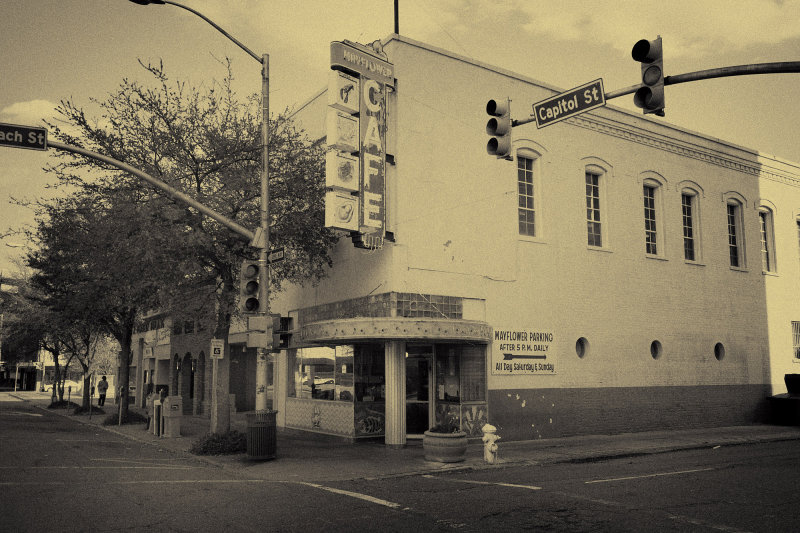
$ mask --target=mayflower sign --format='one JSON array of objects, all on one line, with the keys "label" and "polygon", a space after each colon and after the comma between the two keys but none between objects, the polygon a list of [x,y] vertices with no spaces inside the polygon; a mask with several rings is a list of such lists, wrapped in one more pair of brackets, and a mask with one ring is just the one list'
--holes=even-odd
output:
[{"label": "mayflower sign", "polygon": [[554,346],[557,339],[550,328],[519,327],[495,328],[493,334],[491,368],[494,375],[524,375],[528,374],[543,375],[556,375],[555,352]]},{"label": "mayflower sign", "polygon": [[327,142],[330,150],[326,157],[326,226],[351,232],[357,246],[374,247],[376,242],[382,242],[385,233],[386,211],[385,191],[386,143],[386,89],[394,85],[394,69],[377,42],[371,47],[345,41],[331,43],[331,76],[328,89]]}]

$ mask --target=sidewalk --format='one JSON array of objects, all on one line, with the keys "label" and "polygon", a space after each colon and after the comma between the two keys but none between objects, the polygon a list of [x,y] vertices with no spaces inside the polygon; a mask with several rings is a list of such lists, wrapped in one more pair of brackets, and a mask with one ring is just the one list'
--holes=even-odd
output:
[{"label": "sidewalk", "polygon": [[[351,443],[337,438],[278,428],[276,460],[254,461],[245,454],[226,456],[196,456],[187,452],[192,444],[209,431],[209,419],[196,416],[183,416],[180,438],[159,438],[144,429],[144,424],[131,424],[120,426],[102,426],[100,422],[108,416],[73,416],[64,411],[47,410],[85,424],[91,424],[108,431],[216,466],[236,469],[248,477],[276,481],[318,482],[349,479],[390,477],[466,469],[499,468],[515,465],[532,465],[565,462],[585,462],[609,458],[662,453],[671,451],[800,439],[800,427],[759,425],[634,433],[611,435],[592,435],[531,441],[499,442],[499,462],[495,465],[486,465],[483,460],[482,443],[470,444],[465,462],[447,464],[424,461],[421,441],[412,441],[403,449],[391,449],[376,441]],[[19,397],[43,409],[49,404],[49,398],[39,393],[18,393]],[[246,431],[246,417],[244,413],[235,413],[231,420],[231,429]],[[113,412],[116,406],[113,402],[106,404],[106,413]]]}]

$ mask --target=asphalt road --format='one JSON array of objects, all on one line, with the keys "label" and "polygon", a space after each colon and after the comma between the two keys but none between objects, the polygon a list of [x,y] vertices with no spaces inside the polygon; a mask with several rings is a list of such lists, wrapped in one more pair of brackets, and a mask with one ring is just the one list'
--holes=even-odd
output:
[{"label": "asphalt road", "polygon": [[588,463],[542,465],[318,484],[310,479],[289,483],[247,478],[245,471],[211,465],[37,409],[24,402],[6,402],[0,399],[0,531],[150,531],[456,531],[742,531],[787,532],[800,530],[800,440],[660,454]]}]

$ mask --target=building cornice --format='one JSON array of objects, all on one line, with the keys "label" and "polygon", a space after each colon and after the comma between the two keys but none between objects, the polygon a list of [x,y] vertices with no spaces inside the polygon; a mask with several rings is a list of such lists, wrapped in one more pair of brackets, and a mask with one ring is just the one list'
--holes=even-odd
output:
[{"label": "building cornice", "polygon": [[[800,176],[780,172],[766,168],[763,163],[756,161],[750,161],[696,145],[637,128],[631,127],[622,123],[605,120],[599,117],[586,114],[566,120],[569,124],[590,130],[594,132],[611,136],[640,144],[684,157],[691,158],[731,170],[754,176],[763,178],[793,186],[800,187]],[[755,158],[759,154],[753,153]]]}]

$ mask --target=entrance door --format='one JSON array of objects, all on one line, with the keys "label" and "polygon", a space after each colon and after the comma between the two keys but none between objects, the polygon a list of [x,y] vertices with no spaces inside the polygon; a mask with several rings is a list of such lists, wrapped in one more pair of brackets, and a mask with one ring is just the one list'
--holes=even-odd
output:
[{"label": "entrance door", "polygon": [[430,421],[433,416],[433,406],[430,391],[432,387],[433,354],[432,347],[409,347],[406,356],[406,432],[409,437],[421,437],[424,432],[430,428]]}]

